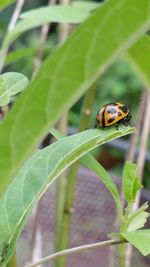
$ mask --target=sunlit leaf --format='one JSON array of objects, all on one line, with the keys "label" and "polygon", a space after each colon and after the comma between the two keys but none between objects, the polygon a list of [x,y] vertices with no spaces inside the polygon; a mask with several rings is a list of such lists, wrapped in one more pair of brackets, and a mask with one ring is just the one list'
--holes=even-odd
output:
[{"label": "sunlit leaf", "polygon": [[[8,255],[6,257],[3,264],[6,264],[12,254],[16,240],[25,223],[25,219],[34,204],[47,189],[64,170],[75,161],[94,148],[115,138],[131,133],[135,129],[123,126],[117,131],[113,128],[106,130],[91,129],[68,137],[62,138],[48,147],[40,151],[38,151],[28,160],[12,182],[8,187],[0,201],[0,212],[1,216],[0,223],[0,251],[2,250],[4,243],[9,243]],[[104,182],[109,184],[110,189],[113,190],[113,194],[116,194],[116,189],[112,182],[107,180],[108,178],[103,178]],[[105,177],[106,175],[103,170]]]},{"label": "sunlit leaf", "polygon": [[28,84],[28,78],[22,74],[20,73],[13,72],[10,72],[0,75],[0,106],[2,106],[8,104],[10,101],[10,97],[20,92],[26,88]]}]

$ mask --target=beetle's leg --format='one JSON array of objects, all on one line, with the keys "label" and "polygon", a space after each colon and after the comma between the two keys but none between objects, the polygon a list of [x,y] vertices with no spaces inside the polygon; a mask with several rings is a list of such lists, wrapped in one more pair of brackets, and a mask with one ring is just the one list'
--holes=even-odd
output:
[{"label": "beetle's leg", "polygon": [[117,122],[116,125],[116,130],[119,130],[119,127],[118,129],[119,124]]}]

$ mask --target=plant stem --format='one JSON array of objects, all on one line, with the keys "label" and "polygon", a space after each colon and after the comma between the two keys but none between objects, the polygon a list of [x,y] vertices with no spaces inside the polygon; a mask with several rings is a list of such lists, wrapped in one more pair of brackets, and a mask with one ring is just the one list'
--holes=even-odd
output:
[{"label": "plant stem", "polygon": [[[64,248],[64,241],[66,244],[66,238],[68,241],[68,237],[63,235],[64,229],[65,229],[64,220],[65,199],[66,192],[67,178],[66,172],[64,172],[59,178],[57,182],[56,197],[56,207],[55,226],[55,249],[56,251],[61,250]],[[58,29],[59,43],[63,43],[69,35],[69,31],[70,25],[66,23],[63,23],[59,24]],[[67,135],[68,127],[68,114],[69,113],[65,112],[62,117],[57,124],[57,129],[63,133],[65,135]],[[56,259],[55,264],[56,267],[65,267],[66,265],[66,258],[64,257]],[[64,5],[68,5],[70,4],[70,0],[60,0],[59,2]]]},{"label": "plant stem", "polygon": [[[118,257],[119,267],[125,267],[125,263],[126,249],[126,244],[120,244],[118,247]],[[126,232],[127,230],[127,226],[128,226],[124,218],[121,223],[120,230],[120,232]]]},{"label": "plant stem", "polygon": [[80,246],[73,248],[72,248],[62,251],[56,253],[46,257],[35,263],[26,265],[26,267],[34,267],[47,262],[55,258],[67,255],[69,255],[77,253],[88,250],[88,249],[101,248],[107,247],[111,245],[117,245],[122,243],[126,243],[128,241],[124,240],[120,240],[116,239],[117,240],[111,240],[99,242],[91,244]]},{"label": "plant stem", "polygon": [[[65,195],[64,205],[63,212],[63,216],[61,221],[59,220],[60,222],[59,229],[59,234],[57,244],[57,250],[63,250],[67,248],[69,243],[69,235],[70,225],[73,209],[74,192],[77,180],[77,174],[79,166],[79,161],[76,161],[70,168],[70,170],[67,176],[67,181]],[[86,94],[84,98],[81,114],[81,117],[79,125],[79,131],[83,130],[83,129],[87,128],[88,123],[90,114],[91,112],[91,108],[93,104],[95,94],[95,90],[96,88],[94,84],[89,90]],[[55,266],[60,267],[58,266],[64,267],[66,263],[66,257],[63,257],[56,261]]]}]

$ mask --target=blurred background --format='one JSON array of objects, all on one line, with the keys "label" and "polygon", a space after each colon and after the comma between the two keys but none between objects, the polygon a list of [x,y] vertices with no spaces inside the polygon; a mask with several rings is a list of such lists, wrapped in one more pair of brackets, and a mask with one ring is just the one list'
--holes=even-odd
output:
[{"label": "blurred background", "polygon": [[[102,241],[108,239],[107,234],[113,232],[117,231],[117,222],[115,205],[111,196],[98,177],[85,168],[79,165],[75,167],[76,176],[72,192],[72,196],[71,211],[69,211],[69,225],[68,229],[69,235],[65,245],[58,242],[59,235],[56,230],[57,220],[57,211],[58,199],[66,196],[63,189],[64,183],[66,187],[66,177],[72,176],[72,167],[65,173],[62,184],[56,183],[46,192],[33,212],[24,229],[18,242],[17,251],[20,266],[23,266],[27,261],[36,260],[41,257],[48,255],[56,250],[62,250],[64,246],[71,247]],[[113,178],[119,188],[121,188],[121,181],[123,166],[126,159],[137,162],[140,156],[140,152],[144,149],[144,157],[141,159],[144,165],[138,170],[144,186],[142,193],[140,202],[143,203],[150,200],[150,181],[149,177],[150,169],[150,138],[146,137],[146,145],[143,145],[142,140],[147,102],[147,92],[137,75],[123,57],[122,57],[106,71],[89,90],[63,117],[57,124],[56,128],[67,135],[73,134],[77,132],[94,126],[96,113],[101,106],[110,102],[120,102],[128,106],[132,115],[130,125],[138,127],[137,136],[127,136],[123,138],[112,141],[94,150],[92,153]],[[53,23],[45,27],[33,29],[25,33],[13,43],[6,58],[3,72],[15,71],[23,73],[31,80],[34,76],[41,63],[48,55],[53,53],[58,45],[63,42],[76,26],[63,24]],[[44,266],[69,267],[89,267],[93,266],[98,267],[109,267],[117,266],[115,248],[95,249],[82,253],[72,255],[67,258],[56,261],[52,261]],[[17,4],[13,4],[0,13],[0,42],[2,42],[12,15]],[[70,4],[70,1],[63,1],[25,0],[21,12],[56,3]],[[149,266],[150,257],[142,257],[134,248],[130,266]],[[45,147],[54,141],[52,137],[49,133],[40,147]],[[148,220],[146,227],[150,227],[150,220]],[[2,109],[1,112],[4,115],[6,111]],[[12,103],[17,99],[14,96]],[[101,1],[97,1],[96,4],[100,4]],[[62,223],[62,233],[63,231],[63,220]]]}]

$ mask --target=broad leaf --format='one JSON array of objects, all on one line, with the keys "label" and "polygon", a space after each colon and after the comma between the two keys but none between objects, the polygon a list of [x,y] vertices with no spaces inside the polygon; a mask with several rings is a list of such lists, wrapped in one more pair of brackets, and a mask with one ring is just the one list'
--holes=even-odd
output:
[{"label": "broad leaf", "polygon": [[[0,200],[0,212],[1,216],[0,225],[0,249],[1,251],[5,243],[9,244],[8,254],[4,260],[4,265],[8,261],[13,251],[15,242],[20,232],[24,225],[26,216],[27,216],[31,208],[40,197],[52,183],[68,166],[81,157],[86,153],[96,147],[108,141],[121,136],[131,133],[134,129],[126,126],[120,128],[118,132],[112,128],[107,130],[103,129],[102,130],[94,129],[88,130],[69,137],[62,138],[48,147],[40,151],[38,151],[27,161],[23,167],[19,172],[13,181],[8,187],[3,196]],[[112,187],[111,182],[109,187]],[[116,193],[113,188],[114,194]]]},{"label": "broad leaf", "polygon": [[146,31],[150,25],[150,15],[147,11],[149,7],[150,3],[146,0],[136,2],[128,0],[124,1],[116,0],[108,0],[99,8],[83,23],[79,26],[63,45],[56,49],[52,56],[51,54],[43,65],[42,65],[35,78],[31,83],[28,88],[19,98],[9,115],[0,125],[0,175],[1,181],[0,194],[1,194],[24,162],[34,150],[55,122],[62,116],[64,111],[68,110],[84,93],[101,74]]},{"label": "broad leaf", "polygon": [[28,78],[22,74],[14,72],[10,72],[0,75],[0,106],[2,106],[8,104],[10,101],[10,97],[22,91],[27,87],[28,83]]},{"label": "broad leaf", "polygon": [[132,204],[134,202],[136,195],[137,191],[142,188],[142,186],[137,176],[137,168],[136,164],[130,163],[131,162],[126,162],[123,173],[122,182],[122,190],[124,194],[125,198],[128,203],[128,204]]},{"label": "broad leaf", "polygon": [[150,63],[148,59],[149,57],[150,59],[150,38],[148,35],[144,35],[132,48],[130,48],[126,56],[126,58],[129,63],[137,73],[143,82],[145,84],[146,88],[150,89]]},{"label": "broad leaf", "polygon": [[145,229],[147,230],[142,230],[130,232],[120,233],[122,237],[129,241],[133,246],[134,246],[145,256],[149,254],[150,254],[150,229]]}]

